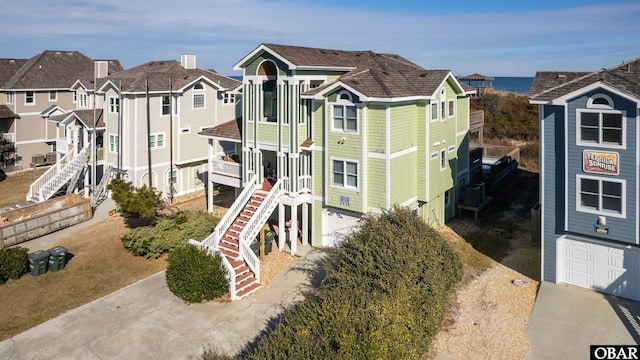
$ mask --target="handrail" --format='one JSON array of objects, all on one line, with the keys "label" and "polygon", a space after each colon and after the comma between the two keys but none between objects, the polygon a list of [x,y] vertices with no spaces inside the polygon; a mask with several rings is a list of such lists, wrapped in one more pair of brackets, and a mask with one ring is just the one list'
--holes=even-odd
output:
[{"label": "handrail", "polygon": [[82,149],[77,155],[72,151],[68,153],[58,160],[55,165],[51,167],[30,185],[30,188],[26,197],[26,200],[30,200],[37,197],[38,201],[43,201],[45,200],[41,190],[47,183],[55,178],[61,171],[78,158],[82,159],[86,153],[86,149]]},{"label": "handrail", "polygon": [[[280,196],[284,182],[283,179],[279,179],[264,199],[254,214],[249,220],[239,235],[240,248],[243,256],[243,258],[254,272],[259,282],[259,261],[258,259],[250,248],[250,242],[259,234],[262,227],[267,221],[273,211],[278,205]],[[245,248],[248,249],[245,255]]]},{"label": "handrail", "polygon": [[227,211],[212,233],[203,240],[208,246],[217,246],[222,236],[229,228],[233,223],[253,194],[257,188],[256,177],[250,175],[249,179],[245,182],[246,186],[232,205]]}]

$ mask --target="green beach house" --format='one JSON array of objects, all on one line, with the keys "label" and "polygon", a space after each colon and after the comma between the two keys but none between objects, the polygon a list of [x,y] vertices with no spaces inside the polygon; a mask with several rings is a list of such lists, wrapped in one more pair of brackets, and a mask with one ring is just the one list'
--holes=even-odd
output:
[{"label": "green beach house", "polygon": [[227,267],[237,273],[232,292],[235,298],[241,298],[259,286],[259,260],[248,247],[268,221],[278,227],[278,248],[296,252],[298,244],[322,247],[339,245],[344,234],[356,228],[363,213],[379,213],[396,205],[412,208],[431,226],[438,228],[455,215],[460,189],[469,183],[469,97],[475,90],[460,83],[450,70],[428,70],[398,55],[377,53],[370,51],[347,51],[272,44],[261,44],[235,64],[234,69],[243,71],[242,100],[242,118],[199,132],[209,140],[209,209],[212,209],[214,188],[219,184],[237,187],[238,197],[216,230],[203,242],[213,250],[225,254]]}]

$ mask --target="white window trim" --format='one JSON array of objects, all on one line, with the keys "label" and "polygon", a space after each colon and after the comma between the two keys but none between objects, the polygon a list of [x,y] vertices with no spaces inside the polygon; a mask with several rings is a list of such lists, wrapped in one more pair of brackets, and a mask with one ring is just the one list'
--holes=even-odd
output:
[{"label": "white window trim", "polygon": [[[35,106],[36,104],[36,92],[34,91],[25,91],[24,96],[24,105],[27,106]],[[32,97],[33,101],[31,102],[27,102],[27,97],[28,99],[27,93],[32,93]]]},{"label": "white window trim", "polygon": [[[160,116],[163,117],[167,117],[171,115],[171,113],[173,102],[170,95],[163,95],[161,96],[160,105]],[[168,103],[169,110],[166,114],[163,112],[164,108],[164,98],[167,97],[169,98],[169,105]]]},{"label": "white window trim", "polygon": [[445,149],[442,149],[439,154],[440,164],[440,170],[443,171],[447,169],[447,157],[446,155],[447,153]]},{"label": "white window trim", "polygon": [[432,152],[430,156],[431,160],[434,160],[438,158],[439,156],[439,152]]},{"label": "white window trim", "polygon": [[439,116],[441,121],[445,121],[447,118],[447,104],[446,91],[443,87],[443,89],[441,89],[440,99],[439,104],[440,102],[440,111]]},{"label": "white window trim", "polygon": [[13,105],[14,103],[14,101],[15,93],[11,91],[6,93],[6,101],[7,105]]},{"label": "white window trim", "polygon": [[[169,185],[173,183],[174,185],[177,184],[178,184],[178,169],[176,168],[172,169],[174,170],[168,169],[166,170],[165,174],[166,174],[165,178],[166,180],[166,184]],[[175,173],[175,176],[172,176],[172,173]],[[173,177],[174,181],[171,181]]]},{"label": "white window trim", "polygon": [[448,147],[448,152],[450,153],[454,152],[456,147],[454,146],[456,145],[452,145]]},{"label": "white window trim", "polygon": [[[576,174],[576,211],[579,212],[609,216],[619,218],[626,218],[626,179],[617,179],[606,177],[592,176],[588,175]],[[620,183],[622,185],[621,204],[621,213],[602,210],[602,182]],[[599,180],[599,191],[598,195],[599,199],[599,209],[595,210],[590,208],[583,208],[580,201],[581,195],[581,179]]]},{"label": "white window trim", "polygon": [[[58,100],[58,92],[55,90],[51,90],[53,91],[49,91],[48,98],[49,102],[57,102]],[[52,99],[52,95],[53,93],[54,97]]]},{"label": "white window trim", "polygon": [[[576,130],[576,144],[580,146],[585,146],[602,148],[623,149],[627,149],[627,119],[625,110],[615,110],[604,107],[592,107],[594,108],[576,109],[576,116],[575,120]],[[616,114],[620,114],[622,123],[622,143],[621,145],[605,143],[600,142],[596,143],[592,142],[583,142],[581,139],[581,113],[600,113],[599,124],[600,138],[602,134],[602,113]]]},{"label": "white window trim", "polygon": [[223,96],[223,104],[224,106],[235,105],[235,98],[236,98],[234,93],[226,92],[224,92],[222,98]]},{"label": "white window trim", "polygon": [[[337,94],[337,98],[335,102],[331,103],[330,109],[331,115],[330,119],[331,123],[331,132],[339,133],[354,134],[359,134],[360,126],[359,112],[360,108],[359,106],[353,103],[351,94],[345,91],[341,91],[341,92]],[[356,113],[356,131],[346,129],[346,107],[355,107]],[[334,106],[342,106],[345,111],[344,114],[344,118],[343,127],[340,129],[334,127],[335,122],[334,119]],[[348,100],[346,99],[341,99],[342,94],[348,96]]]},{"label": "white window trim", "polygon": [[447,111],[449,112],[450,104],[453,104],[453,111],[449,113],[447,114],[448,118],[452,118],[455,117],[456,111],[456,103],[454,99],[451,99],[447,101]]},{"label": "white window trim", "polygon": [[[332,188],[349,190],[350,191],[358,191],[359,187],[360,177],[360,170],[359,161],[340,158],[331,158],[331,162],[330,183]],[[343,185],[336,184],[334,180],[334,161],[339,161],[343,162],[344,166],[344,174]],[[356,164],[356,168],[358,172],[356,175],[356,181],[357,185],[355,187],[347,185],[347,173],[346,171],[347,167],[347,163],[352,163]]]},{"label": "white window trim", "polygon": [[[204,93],[195,93],[193,94],[192,95],[192,109],[205,109],[206,107],[206,97]],[[195,107],[195,100],[196,96],[202,96],[202,103],[203,103],[202,107]]]},{"label": "white window trim", "polygon": [[88,95],[86,92],[82,92],[78,98],[78,103],[80,108],[87,108],[89,102]]},{"label": "white window trim", "polygon": [[[164,132],[160,132],[156,133],[151,133],[149,136],[148,141],[149,145],[148,145],[151,150],[157,149],[161,149],[166,147],[166,137]],[[163,139],[162,144],[162,146],[158,146],[157,143],[157,139],[158,135],[162,135]],[[151,145],[151,137],[153,137],[153,145]]]},{"label": "white window trim", "polygon": [[[108,137],[108,152],[111,153],[118,153],[119,147],[119,136],[116,134],[109,134]],[[116,140],[112,143],[112,139]],[[112,146],[113,144],[113,148]]]},{"label": "white window trim", "polygon": [[[430,113],[431,114],[429,114],[431,122],[435,122],[439,120],[439,115],[438,102],[433,102],[432,104],[431,102]],[[433,115],[433,110],[435,107],[435,112],[436,116],[434,118]]]},{"label": "white window trim", "polygon": [[[119,97],[114,97],[109,97],[109,113],[115,114],[119,113],[120,105]],[[114,112],[114,107],[117,110],[115,111]],[[116,99],[117,101],[117,106],[116,103]]]}]

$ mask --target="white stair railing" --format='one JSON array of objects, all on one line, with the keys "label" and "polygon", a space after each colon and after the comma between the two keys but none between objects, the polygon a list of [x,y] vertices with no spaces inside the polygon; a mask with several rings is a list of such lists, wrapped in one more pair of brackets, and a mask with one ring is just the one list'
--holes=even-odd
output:
[{"label": "white stair railing", "polygon": [[76,154],[73,150],[61,158],[55,165],[50,168],[35,181],[31,185],[25,200],[34,200],[40,202],[47,200],[79,171],[83,169],[88,157],[86,149],[82,149]]},{"label": "white stair railing", "polygon": [[227,211],[212,233],[203,240],[203,243],[209,246],[217,246],[221,238],[233,223],[253,194],[257,188],[256,177],[249,175],[249,179],[245,183],[245,187],[238,197]]},{"label": "white stair railing", "polygon": [[206,250],[207,254],[213,256],[217,255],[221,257],[223,266],[225,267],[226,273],[226,277],[229,283],[229,287],[231,298],[231,300],[237,300],[236,291],[235,271],[229,262],[227,258],[214,247],[205,245],[204,242],[200,242],[191,238],[188,242],[190,244],[198,247],[198,248]]},{"label": "white stair railing", "polygon": [[279,178],[256,211],[254,215],[247,223],[239,235],[239,242],[240,252],[243,259],[254,272],[259,283],[260,280],[260,263],[258,258],[250,247],[251,241],[259,235],[260,231],[272,213],[278,205],[280,196],[284,182]]}]

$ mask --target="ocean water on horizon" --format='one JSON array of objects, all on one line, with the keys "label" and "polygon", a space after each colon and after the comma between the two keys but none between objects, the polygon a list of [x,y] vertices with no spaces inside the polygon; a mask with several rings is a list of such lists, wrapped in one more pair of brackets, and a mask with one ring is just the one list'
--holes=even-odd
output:
[{"label": "ocean water on horizon", "polygon": [[506,91],[521,94],[528,94],[534,78],[532,77],[499,77],[495,76],[493,82],[493,86],[496,91]]}]

